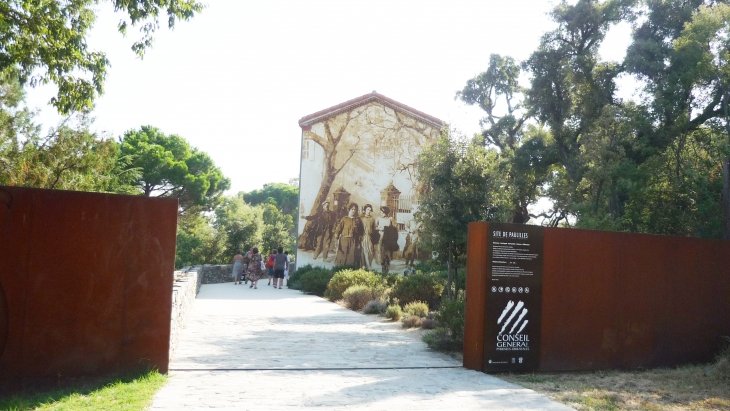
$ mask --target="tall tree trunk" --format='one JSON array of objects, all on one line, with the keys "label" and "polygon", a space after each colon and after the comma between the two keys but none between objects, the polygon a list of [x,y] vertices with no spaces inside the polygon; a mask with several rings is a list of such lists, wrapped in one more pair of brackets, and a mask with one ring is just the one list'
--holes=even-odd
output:
[{"label": "tall tree trunk", "polygon": [[457,300],[459,295],[459,290],[460,284],[459,280],[458,267],[459,265],[458,262],[454,268],[454,278],[455,288],[453,300]]},{"label": "tall tree trunk", "polygon": [[453,243],[449,243],[449,252],[447,266],[447,294],[449,298],[449,299],[453,300],[453,296],[451,287],[452,285],[452,249]]},{"label": "tall tree trunk", "polygon": [[722,209],[723,213],[722,236],[725,240],[730,240],[730,157],[725,157],[722,163]]}]

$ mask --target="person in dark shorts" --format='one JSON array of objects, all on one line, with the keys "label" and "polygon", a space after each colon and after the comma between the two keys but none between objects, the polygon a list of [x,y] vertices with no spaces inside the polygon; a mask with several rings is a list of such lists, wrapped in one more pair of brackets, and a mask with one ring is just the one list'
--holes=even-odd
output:
[{"label": "person in dark shorts", "polygon": [[282,289],[285,270],[288,268],[288,256],[283,253],[283,247],[278,247],[277,252],[275,256],[274,267],[274,288],[277,288],[277,282],[278,284],[278,288]]},{"label": "person in dark shorts", "polygon": [[[269,281],[267,285],[271,285],[272,280],[274,277],[274,259],[277,252],[277,250],[276,249],[272,249],[270,254],[269,255],[267,260],[265,266],[268,272]],[[274,280],[274,285],[276,285],[276,283]]]}]

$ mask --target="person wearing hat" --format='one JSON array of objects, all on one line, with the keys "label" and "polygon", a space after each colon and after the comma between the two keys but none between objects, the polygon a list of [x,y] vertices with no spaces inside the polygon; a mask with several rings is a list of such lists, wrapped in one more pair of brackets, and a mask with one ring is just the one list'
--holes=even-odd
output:
[{"label": "person wearing hat", "polygon": [[337,240],[337,253],[335,259],[335,266],[349,265],[360,266],[362,254],[361,241],[364,230],[362,222],[358,216],[358,204],[352,202],[347,205],[347,210],[348,214],[341,219],[335,228],[334,233]]},{"label": "person wearing hat", "polygon": [[376,229],[378,230],[380,239],[380,245],[378,248],[378,258],[377,260],[381,267],[383,274],[387,274],[389,272],[390,266],[393,256],[393,252],[398,250],[399,247],[397,243],[398,237],[398,231],[395,220],[390,215],[391,211],[388,206],[380,206],[381,216],[376,219]]}]

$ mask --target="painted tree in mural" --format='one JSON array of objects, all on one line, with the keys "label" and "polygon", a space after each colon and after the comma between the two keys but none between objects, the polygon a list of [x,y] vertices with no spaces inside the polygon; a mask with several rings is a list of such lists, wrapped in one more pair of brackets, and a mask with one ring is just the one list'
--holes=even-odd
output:
[{"label": "painted tree in mural", "polygon": [[421,194],[425,191],[427,183],[417,178],[417,171],[418,157],[427,142],[433,142],[440,135],[441,131],[430,126],[419,122],[412,118],[391,108],[383,106],[377,106],[379,110],[371,110],[366,113],[366,120],[368,124],[380,137],[369,141],[370,145],[366,151],[372,161],[385,158],[392,161],[389,171],[393,174],[400,173],[406,174],[412,185],[413,192]]},{"label": "painted tree in mural", "polygon": [[[362,137],[360,133],[363,124],[357,120],[365,113],[367,106],[363,106],[324,121],[325,136],[321,136],[311,131],[305,131],[305,136],[324,148],[324,176],[319,190],[312,207],[312,212],[316,212],[316,205],[323,203],[328,195],[336,177],[352,158],[359,149]],[[341,144],[344,148],[343,152],[337,151]],[[347,144],[342,144],[351,136],[351,141]]]}]

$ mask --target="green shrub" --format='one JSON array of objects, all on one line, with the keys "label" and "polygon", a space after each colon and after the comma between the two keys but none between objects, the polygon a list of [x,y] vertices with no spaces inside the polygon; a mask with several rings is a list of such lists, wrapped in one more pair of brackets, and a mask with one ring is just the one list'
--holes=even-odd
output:
[{"label": "green shrub", "polygon": [[421,326],[423,320],[424,319],[419,316],[412,315],[407,317],[402,321],[402,327],[405,328],[416,328]]},{"label": "green shrub", "polygon": [[298,268],[295,272],[290,274],[290,278],[287,282],[287,287],[291,289],[301,290],[301,279],[302,275],[315,269],[324,269],[320,267],[313,267],[309,264],[306,265]]},{"label": "green shrub", "polygon": [[428,273],[447,272],[447,265],[442,263],[431,260],[424,260],[417,263],[414,267],[417,273]]},{"label": "green shrub", "polygon": [[394,321],[398,321],[401,318],[402,314],[402,310],[400,306],[396,304],[393,304],[388,306],[386,310],[384,315],[385,317]]},{"label": "green shrub", "polygon": [[397,298],[401,304],[405,304],[416,301],[425,301],[429,306],[434,307],[438,302],[444,289],[444,285],[437,275],[429,274],[414,274],[405,277],[396,283],[391,292],[391,297]]},{"label": "green shrub", "polygon": [[411,316],[426,317],[429,312],[429,308],[427,304],[421,301],[415,301],[406,304],[403,308],[404,314]]},{"label": "green shrub", "polygon": [[464,322],[466,303],[462,297],[456,300],[443,300],[437,312],[434,317],[442,326],[448,329],[451,336],[458,344],[463,344],[464,328]]},{"label": "green shrub", "polygon": [[453,338],[450,331],[446,328],[437,328],[432,331],[427,332],[422,336],[422,340],[432,349],[442,351],[463,351],[463,341],[459,341]]},{"label": "green shrub", "polygon": [[387,301],[391,290],[387,288],[382,285],[378,285],[376,286],[371,288],[372,296],[373,294],[373,299],[376,300]]},{"label": "green shrub", "polygon": [[353,270],[357,270],[361,268],[359,266],[349,265],[344,265],[340,266],[336,266],[331,269],[334,275],[341,271]]},{"label": "green shrub", "polygon": [[375,299],[377,300],[372,300],[367,303],[364,307],[362,311],[366,314],[384,314],[387,308],[387,303],[384,301]]},{"label": "green shrub", "polygon": [[380,274],[386,286],[391,288],[401,280],[404,277],[400,275],[395,273],[389,273],[384,275]]},{"label": "green shrub", "polygon": [[348,307],[352,310],[358,311],[362,309],[369,301],[373,300],[373,293],[371,290],[371,288],[365,285],[353,285],[346,289],[343,293],[343,299]]},{"label": "green shrub", "polygon": [[323,296],[327,287],[327,286],[333,275],[331,271],[326,269],[317,268],[304,273],[301,277],[299,281],[301,285],[301,291],[319,296]]},{"label": "green shrub", "polygon": [[353,285],[364,285],[370,287],[374,287],[382,283],[382,277],[376,273],[361,269],[355,270],[349,269],[345,269],[336,272],[332,278],[327,288],[330,290],[327,297],[330,301],[335,301],[343,298],[343,292]]}]

